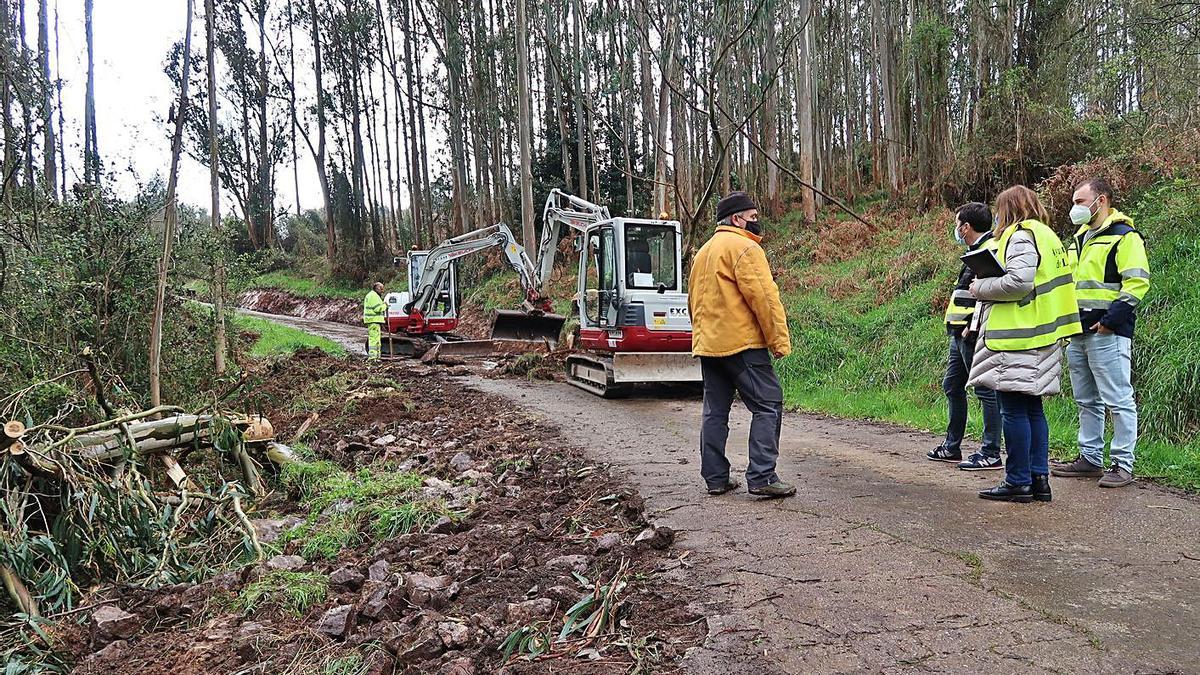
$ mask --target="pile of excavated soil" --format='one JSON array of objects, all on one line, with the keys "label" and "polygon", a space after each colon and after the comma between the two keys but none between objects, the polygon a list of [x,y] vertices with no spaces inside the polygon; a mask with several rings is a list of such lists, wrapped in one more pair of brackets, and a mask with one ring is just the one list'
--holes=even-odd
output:
[{"label": "pile of excavated soil", "polygon": [[240,308],[274,314],[358,325],[362,325],[362,301],[348,298],[311,298],[297,296],[282,290],[266,288],[268,289],[253,289],[243,293],[238,302]]},{"label": "pile of excavated soil", "polygon": [[[579,450],[565,445],[555,432],[503,399],[458,383],[442,368],[411,363],[385,364],[374,369],[307,350],[256,374],[257,383],[241,403],[261,410],[274,422],[278,438],[288,442],[306,422],[304,441],[316,455],[351,470],[368,467],[420,472],[427,492],[439,493],[467,515],[460,520],[438,522],[430,531],[365,543],[330,560],[303,560],[294,541],[265,563],[225,572],[206,582],[151,591],[103,590],[86,599],[89,605],[106,605],[72,640],[79,650],[77,672],[150,674],[351,672],[372,673],[611,673],[668,671],[706,635],[703,621],[688,608],[696,592],[663,579],[663,573],[688,565],[670,546],[674,533],[646,522],[641,498],[602,467],[590,464]],[[628,587],[617,597],[614,634],[556,643],[548,656],[503,662],[500,644],[519,627],[532,625],[556,637],[570,608],[624,568]],[[277,609],[238,612],[235,598],[273,568],[329,575],[328,598],[296,616]],[[268,529],[295,527],[298,506],[290,495],[277,496]],[[330,670],[333,663],[360,663],[360,670]]]}]

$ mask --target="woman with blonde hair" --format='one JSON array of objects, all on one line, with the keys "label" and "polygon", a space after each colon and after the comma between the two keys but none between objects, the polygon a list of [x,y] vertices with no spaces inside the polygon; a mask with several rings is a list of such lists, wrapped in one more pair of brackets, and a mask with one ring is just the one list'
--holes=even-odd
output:
[{"label": "woman with blonde hair", "polygon": [[999,394],[1008,459],[1005,479],[995,487],[978,493],[984,499],[1015,502],[1051,501],[1048,460],[1049,429],[1042,407],[1042,397],[1059,393],[1063,339],[1082,333],[1069,257],[1060,239],[1047,224],[1050,218],[1034,192],[1025,186],[1012,186],[1001,193],[995,202],[997,257],[1005,272],[1001,276],[977,279],[969,288],[982,305],[976,316],[980,333],[968,385],[991,388]]}]

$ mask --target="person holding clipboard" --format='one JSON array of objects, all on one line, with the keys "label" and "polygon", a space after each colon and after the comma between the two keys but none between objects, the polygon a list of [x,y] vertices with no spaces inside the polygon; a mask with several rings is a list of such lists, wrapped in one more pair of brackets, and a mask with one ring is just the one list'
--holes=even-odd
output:
[{"label": "person holding clipboard", "polygon": [[1058,235],[1046,224],[1050,216],[1033,191],[1023,186],[1012,186],[1001,193],[996,200],[996,269],[980,271],[1002,274],[977,278],[970,286],[971,293],[982,302],[975,315],[979,336],[968,385],[988,387],[998,392],[1008,458],[1005,477],[996,487],[978,493],[984,499],[1013,502],[1052,501],[1049,479],[1049,427],[1043,411],[1042,397],[1061,393],[1062,340],[1082,333],[1070,258]]},{"label": "person holding clipboard", "polygon": [[[968,415],[968,402],[966,386],[976,346],[976,335],[970,327],[978,302],[968,289],[977,276],[976,268],[982,264],[980,255],[986,255],[994,266],[999,267],[993,252],[996,243],[991,231],[993,224],[991,212],[987,205],[977,202],[970,202],[956,209],[954,237],[959,244],[968,248],[968,253],[962,257],[964,263],[946,309],[945,324],[949,345],[943,388],[948,404],[948,422],[944,442],[926,454],[929,460],[956,463],[959,469],[973,471],[1002,469],[1000,433],[1001,415],[996,393],[987,387],[976,387],[975,393],[981,404],[983,415],[982,448],[964,460],[961,451]],[[1002,271],[991,270],[993,277]]]}]

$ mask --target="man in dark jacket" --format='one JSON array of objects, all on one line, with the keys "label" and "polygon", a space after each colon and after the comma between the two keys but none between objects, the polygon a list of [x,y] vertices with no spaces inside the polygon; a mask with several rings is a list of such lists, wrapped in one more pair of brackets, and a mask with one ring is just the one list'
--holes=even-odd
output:
[{"label": "man in dark jacket", "polygon": [[[942,444],[927,454],[927,458],[934,461],[955,462],[960,469],[972,471],[1002,469],[1000,433],[1001,429],[1000,409],[995,392],[988,388],[976,387],[975,392],[983,411],[983,443],[980,451],[972,454],[964,461],[960,452],[968,417],[968,403],[966,387],[978,336],[969,329],[977,301],[968,289],[976,277],[964,263],[946,310],[945,325],[949,340],[949,352],[943,385],[949,408],[949,419],[945,439]],[[954,235],[957,242],[972,251],[985,247],[994,249],[995,245],[991,229],[993,224],[990,209],[982,203],[970,202],[957,209]]]}]

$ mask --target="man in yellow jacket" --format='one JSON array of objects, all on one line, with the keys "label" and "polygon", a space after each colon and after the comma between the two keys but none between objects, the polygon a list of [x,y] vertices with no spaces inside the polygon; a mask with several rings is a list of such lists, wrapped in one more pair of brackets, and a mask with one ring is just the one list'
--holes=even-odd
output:
[{"label": "man in yellow jacket", "polygon": [[739,394],[752,416],[746,477],[750,494],[781,498],[795,494],[795,487],[780,480],[775,472],[783,410],[782,390],[773,368],[771,357],[782,358],[791,352],[790,336],[783,306],[763,249],[756,205],[745,192],[732,192],[717,204],[717,233],[697,252],[689,278],[689,311],[693,326],[692,353],[701,359],[704,393],[701,438],[701,473],[710,495],[721,495],[741,485],[729,475],[730,465],[724,452],[729,430],[728,419],[735,392]]},{"label": "man in yellow jacket", "polygon": [[376,282],[371,290],[364,299],[363,314],[363,320],[368,330],[368,360],[375,361],[379,360],[381,355],[381,334],[383,325],[386,321],[387,305],[383,299],[384,287],[382,283]]}]

